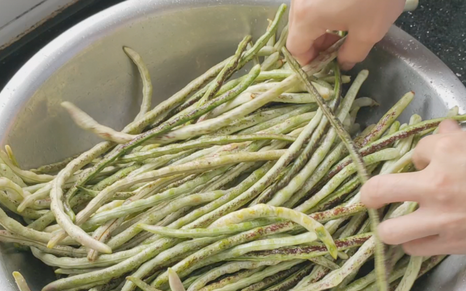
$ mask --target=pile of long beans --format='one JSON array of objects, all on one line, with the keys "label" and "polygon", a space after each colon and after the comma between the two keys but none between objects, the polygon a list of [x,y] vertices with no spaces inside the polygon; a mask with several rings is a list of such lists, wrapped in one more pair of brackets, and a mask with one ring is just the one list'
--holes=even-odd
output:
[{"label": "pile of long beans", "polygon": [[[153,92],[149,71],[138,53],[125,46],[124,51],[139,70],[143,86],[143,99],[140,112],[121,132],[102,125],[68,101],[62,104],[77,125],[106,140],[81,154],[61,162],[30,170],[20,169],[10,146],[0,153],[0,203],[6,211],[0,210],[0,240],[31,251],[35,257],[54,269],[58,279],[44,287],[42,291],[65,290],[141,290],[145,291],[168,290],[276,291],[285,290],[410,290],[416,280],[443,260],[444,256],[412,257],[405,255],[400,247],[384,247],[373,232],[379,220],[405,215],[417,209],[416,202],[396,203],[377,211],[367,209],[359,201],[359,187],[372,175],[414,171],[411,161],[412,150],[422,136],[433,133],[443,118],[422,121],[420,116],[414,114],[406,125],[396,120],[414,98],[414,92],[408,92],[376,123],[363,127],[355,120],[360,108],[379,105],[373,99],[366,97],[357,98],[359,90],[368,76],[368,71],[362,70],[351,83],[350,77],[341,74],[335,58],[343,39],[322,53],[310,64],[301,68],[285,49],[287,27],[277,31],[287,6],[282,5],[262,36],[254,42],[249,35],[241,41],[233,55],[210,69],[178,92],[152,109],[151,103]],[[461,121],[466,120],[454,107],[445,117]],[[23,277],[14,273],[20,290],[29,290]],[[24,224],[10,218],[7,211],[22,216]],[[375,271],[361,272],[375,261]],[[247,69],[244,76],[234,79],[233,74]],[[341,88],[350,83],[344,95]]]}]

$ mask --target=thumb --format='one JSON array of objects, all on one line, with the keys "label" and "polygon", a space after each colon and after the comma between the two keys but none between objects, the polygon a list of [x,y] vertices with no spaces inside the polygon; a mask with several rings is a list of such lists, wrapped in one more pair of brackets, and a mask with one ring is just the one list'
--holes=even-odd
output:
[{"label": "thumb", "polygon": [[439,133],[441,134],[452,133],[456,132],[461,131],[461,128],[457,122],[453,120],[444,120],[439,126]]}]

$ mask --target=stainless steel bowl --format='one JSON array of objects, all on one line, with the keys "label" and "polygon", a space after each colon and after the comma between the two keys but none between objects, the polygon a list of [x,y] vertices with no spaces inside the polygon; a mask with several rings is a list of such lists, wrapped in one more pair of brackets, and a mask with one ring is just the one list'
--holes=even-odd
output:
[{"label": "stainless steel bowl", "polygon": [[[59,104],[64,100],[72,101],[102,123],[120,129],[136,115],[141,96],[137,72],[121,49],[123,45],[131,46],[141,54],[149,67],[155,89],[154,102],[165,99],[208,68],[233,52],[239,40],[248,33],[256,37],[264,31],[267,17],[272,17],[281,0],[182,0],[130,0],[115,6],[84,21],[57,38],[33,57],[14,77],[0,94],[0,139],[2,144],[10,144],[14,149],[21,165],[26,168],[56,161],[84,150],[96,143],[98,139],[76,127]],[[402,117],[405,121],[414,112],[426,117],[442,116],[447,108],[458,105],[463,112],[466,107],[466,90],[449,69],[436,57],[418,42],[394,26],[387,36],[373,51],[367,60],[356,69],[367,68],[372,72],[360,94],[376,98],[381,104],[380,108],[366,114],[368,122],[373,122],[405,92],[413,89],[417,94],[417,98]],[[29,281],[33,291],[37,291],[54,277],[52,271],[28,254],[15,252],[10,246],[2,245],[0,249],[0,289],[4,291],[16,291],[11,274],[15,270],[21,271]],[[466,258],[455,256],[448,259],[434,272],[423,279],[415,290],[435,291],[440,290],[466,290],[465,277]]]}]

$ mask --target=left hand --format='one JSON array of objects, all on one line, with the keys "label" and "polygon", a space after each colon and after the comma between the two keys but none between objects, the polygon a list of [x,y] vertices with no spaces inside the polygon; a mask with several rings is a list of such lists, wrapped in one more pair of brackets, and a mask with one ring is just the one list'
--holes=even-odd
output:
[{"label": "left hand", "polygon": [[338,54],[338,59],[343,70],[349,70],[357,63],[364,60],[374,45],[383,38],[391,26],[403,11],[406,0],[292,0],[289,24],[289,34],[287,40],[287,48],[302,65],[309,63],[321,52],[340,38],[335,35],[326,33],[327,30],[337,30],[348,31],[348,36]]},{"label": "left hand", "polygon": [[381,241],[391,245],[402,245],[407,254],[419,256],[427,256],[453,254],[466,254],[466,134],[455,121],[448,120],[441,123],[438,134],[423,138],[415,149],[413,157],[413,163],[419,171],[412,173],[405,173],[377,176],[369,180],[361,189],[361,201],[368,207],[377,209],[387,204],[397,202],[413,201],[419,203],[419,209],[412,213],[401,217],[384,221],[380,225],[378,230]]}]

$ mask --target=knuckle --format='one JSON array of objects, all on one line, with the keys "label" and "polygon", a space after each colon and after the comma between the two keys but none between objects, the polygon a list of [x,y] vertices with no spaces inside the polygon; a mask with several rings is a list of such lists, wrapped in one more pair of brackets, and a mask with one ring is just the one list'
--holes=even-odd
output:
[{"label": "knuckle", "polygon": [[[383,22],[380,22],[381,20],[375,22],[374,25],[369,26],[365,26],[366,32],[365,32],[367,40],[374,44],[382,40],[389,28],[385,26]],[[385,30],[383,29],[386,28]]]},{"label": "knuckle", "polygon": [[373,25],[373,26],[368,28],[364,26],[364,29],[358,29],[357,35],[355,36],[359,39],[358,40],[364,43],[373,45],[378,42],[382,40],[385,34],[383,33],[379,30],[377,25]]},{"label": "knuckle", "polygon": [[[435,189],[440,190],[444,190],[451,182],[451,180],[447,174],[443,172],[438,172],[434,174],[433,174],[431,178],[432,183]],[[445,192],[443,191],[436,191],[439,192]]]},{"label": "knuckle", "polygon": [[435,146],[435,149],[436,153],[448,153],[456,149],[457,145],[455,138],[451,135],[442,135],[437,142]]},{"label": "knuckle", "polygon": [[406,243],[402,245],[402,247],[405,253],[412,256],[417,256],[421,255],[420,250],[417,246],[411,243]]},{"label": "knuckle", "polygon": [[436,192],[435,196],[435,200],[439,203],[443,205],[448,205],[452,203],[451,195],[447,194],[449,193],[442,192],[438,191],[440,192]]},{"label": "knuckle", "polygon": [[382,39],[384,35],[379,33],[375,31],[371,31],[365,35],[364,40],[368,43],[373,44],[377,43],[382,40]]},{"label": "knuckle", "polygon": [[398,239],[397,238],[397,226],[392,223],[386,223],[390,221],[382,223],[379,225],[378,232],[380,239],[385,243],[389,245],[396,245],[400,243]]},{"label": "knuckle", "polygon": [[454,202],[454,196],[452,192],[451,186],[453,182],[451,176],[444,172],[439,172],[432,175],[430,180],[431,186],[433,191],[431,192],[434,199],[434,202],[439,203],[443,205],[447,204],[448,205]]},{"label": "knuckle", "polygon": [[354,64],[359,63],[364,60],[364,58],[360,56],[358,56],[354,54],[349,50],[344,50],[340,49],[341,53],[339,51],[338,59],[339,63],[344,64],[351,63],[349,64]]}]

